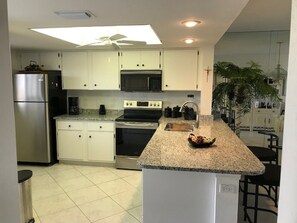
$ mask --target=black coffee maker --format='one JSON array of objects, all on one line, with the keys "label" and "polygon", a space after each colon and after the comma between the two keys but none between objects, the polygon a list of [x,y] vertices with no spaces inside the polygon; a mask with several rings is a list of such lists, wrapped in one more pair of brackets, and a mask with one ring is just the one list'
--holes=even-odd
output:
[{"label": "black coffee maker", "polygon": [[99,115],[105,115],[106,113],[105,105],[101,104],[99,107]]},{"label": "black coffee maker", "polygon": [[79,115],[79,98],[77,97],[68,97],[68,107],[69,115]]}]

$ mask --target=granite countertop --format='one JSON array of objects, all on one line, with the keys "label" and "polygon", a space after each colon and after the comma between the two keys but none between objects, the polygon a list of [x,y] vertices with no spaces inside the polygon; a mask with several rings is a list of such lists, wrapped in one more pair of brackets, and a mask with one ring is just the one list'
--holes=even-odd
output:
[{"label": "granite countertop", "polygon": [[106,111],[106,115],[99,115],[99,113],[97,109],[89,109],[87,110],[81,110],[79,115],[70,115],[66,114],[54,117],[54,119],[59,120],[72,120],[91,121],[113,121],[121,115],[123,114],[123,111],[121,110],[108,110]]},{"label": "granite countertop", "polygon": [[159,126],[155,133],[138,160],[138,165],[143,168],[154,169],[163,169],[167,170],[188,171],[207,172],[229,174],[252,175],[258,175],[263,173],[265,169],[264,165],[252,153],[245,145],[222,120],[203,119],[201,116],[199,128],[194,130],[193,134],[200,135],[212,138],[216,138],[216,142],[209,148],[191,148],[187,140],[189,132],[165,131],[164,129],[167,122],[192,122],[190,121],[185,121],[180,118],[176,119],[170,118],[161,118]]}]

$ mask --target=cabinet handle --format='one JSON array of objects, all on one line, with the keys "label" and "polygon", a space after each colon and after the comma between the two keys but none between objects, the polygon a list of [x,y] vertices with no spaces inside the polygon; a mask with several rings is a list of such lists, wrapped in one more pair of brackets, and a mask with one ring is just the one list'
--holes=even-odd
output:
[{"label": "cabinet handle", "polygon": [[69,129],[71,126],[72,125],[68,125]]}]

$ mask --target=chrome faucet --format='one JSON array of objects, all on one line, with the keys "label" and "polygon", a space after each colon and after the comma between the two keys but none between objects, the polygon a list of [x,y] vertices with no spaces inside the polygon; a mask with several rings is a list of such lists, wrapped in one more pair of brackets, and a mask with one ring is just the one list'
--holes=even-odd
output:
[{"label": "chrome faucet", "polygon": [[185,107],[187,104],[191,104],[195,106],[196,110],[196,121],[194,125],[195,128],[198,128],[199,126],[199,120],[198,107],[197,103],[196,103],[192,101],[186,101],[181,107],[179,112],[183,112],[185,108]]}]

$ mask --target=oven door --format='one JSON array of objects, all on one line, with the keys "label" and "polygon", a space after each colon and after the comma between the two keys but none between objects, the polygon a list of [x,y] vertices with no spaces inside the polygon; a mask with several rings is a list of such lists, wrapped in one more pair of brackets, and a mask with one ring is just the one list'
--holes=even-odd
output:
[{"label": "oven door", "polygon": [[153,123],[131,122],[116,122],[116,168],[131,169],[139,169],[136,164],[138,157],[139,157],[149,141],[152,137],[158,126],[158,123]]}]

